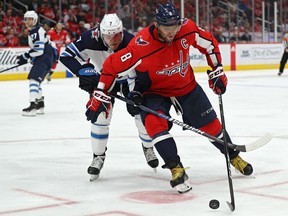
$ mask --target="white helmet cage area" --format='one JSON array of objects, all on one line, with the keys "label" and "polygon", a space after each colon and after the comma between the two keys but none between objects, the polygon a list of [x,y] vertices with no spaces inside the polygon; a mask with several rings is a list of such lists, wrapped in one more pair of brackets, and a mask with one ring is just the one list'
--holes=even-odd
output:
[{"label": "white helmet cage area", "polygon": [[115,13],[111,14],[105,14],[100,24],[100,29],[101,35],[109,35],[116,34],[122,32],[123,32],[123,26],[122,22],[119,18]]},{"label": "white helmet cage area", "polygon": [[38,20],[38,16],[36,12],[34,11],[27,11],[24,15],[24,19],[27,18],[32,18],[33,20],[33,25],[36,25]]}]

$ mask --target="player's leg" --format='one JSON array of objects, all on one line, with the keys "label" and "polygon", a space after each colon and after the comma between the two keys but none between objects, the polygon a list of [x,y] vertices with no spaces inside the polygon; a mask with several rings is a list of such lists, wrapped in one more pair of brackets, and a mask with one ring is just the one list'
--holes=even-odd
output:
[{"label": "player's leg", "polygon": [[44,102],[44,98],[42,89],[41,82],[38,89],[38,92],[39,90],[38,97],[36,99],[36,104],[37,102],[36,109],[36,114],[39,115],[43,115],[44,113],[44,109],[45,107]]},{"label": "player's leg", "polygon": [[30,106],[22,110],[22,115],[25,116],[36,116],[36,108],[37,104],[36,100],[38,96],[39,92],[39,87],[40,83],[36,80],[32,78],[29,78],[29,96]]},{"label": "player's leg", "polygon": [[[52,74],[53,74],[57,66],[60,52],[61,49],[60,48],[57,50],[57,54],[56,57],[53,49],[52,53],[53,51],[53,55],[50,55],[51,57],[53,56],[52,63],[50,67],[48,68],[47,72],[46,76],[45,74],[48,84],[51,80]],[[54,59],[55,58],[57,59]]]},{"label": "player's leg", "polygon": [[[53,57],[48,52],[46,55],[46,53],[34,61],[33,66],[35,69],[33,73],[34,78],[36,75],[37,77],[39,82],[38,91],[38,95],[36,99],[36,114],[39,115],[43,115],[44,113],[44,108],[45,108],[43,92],[42,85],[42,81],[44,80],[47,73],[51,67],[51,66],[53,63]],[[32,72],[30,73],[31,75],[29,76],[32,76]]]},{"label": "player's leg", "polygon": [[[172,176],[172,180],[170,181],[170,185],[178,190],[179,193],[183,193],[187,192],[192,189],[188,181],[188,177],[178,155],[177,147],[175,141],[169,131],[168,121],[158,117],[152,114],[148,114],[141,111],[141,116],[143,120],[144,118],[145,127],[149,136],[152,137],[152,142],[157,150],[159,154],[165,163],[161,168],[166,168],[170,169]],[[153,95],[145,95],[144,98],[145,103],[144,105],[159,112],[164,114],[169,115],[169,111],[171,106],[170,99],[159,96]]]},{"label": "player's leg", "polygon": [[[237,170],[244,175],[250,175],[253,173],[253,169],[252,165],[247,162],[240,157],[239,154],[240,152],[236,150],[229,148],[228,149],[228,150],[230,162],[235,168]],[[223,140],[222,126],[217,117],[213,121],[202,127],[199,129],[207,133],[217,137]],[[224,154],[224,145],[218,143],[214,141],[210,142],[215,146]],[[226,131],[227,142],[232,143],[232,141],[228,133]],[[218,132],[215,131],[215,128],[218,128]]]},{"label": "player's leg", "polygon": [[280,64],[279,71],[278,75],[281,76],[283,72],[288,59],[288,54],[285,50],[284,52],[281,59]]},{"label": "player's leg", "polygon": [[[134,117],[136,126],[138,130],[139,137],[141,141],[142,145],[143,152],[148,165],[152,168],[156,168],[159,164],[159,160],[158,160],[153,148],[152,141],[147,132],[142,122],[139,112],[139,108],[135,107],[132,105],[126,104],[128,113],[133,117]],[[128,82],[120,84],[118,90],[115,86],[113,90],[117,93],[118,92],[122,93],[127,99],[128,97],[129,90],[128,83],[126,83]]]},{"label": "player's leg", "polygon": [[106,118],[106,113],[104,112],[100,114],[96,122],[91,124],[91,144],[93,155],[93,159],[90,166],[89,166],[87,170],[88,174],[90,174],[90,181],[94,180],[98,178],[100,174],[100,172],[103,167],[106,155],[107,146],[109,134],[109,127],[111,120],[112,116],[113,106],[110,108],[108,118]]},{"label": "player's leg", "polygon": [[[181,98],[177,98],[181,105],[184,112],[183,117],[183,121],[188,124],[218,138],[223,139],[222,126],[216,115],[216,114],[208,98],[203,90],[198,84],[193,91],[189,94]],[[240,152],[232,148],[228,148],[228,152],[231,164],[239,171],[244,175],[248,175],[252,174],[253,170],[252,165],[242,159],[239,155]],[[220,150],[220,152],[224,154],[224,145],[218,143],[214,141],[209,141]],[[232,144],[232,141],[227,133],[228,142]]]},{"label": "player's leg", "polygon": [[46,76],[47,82],[50,82],[52,78],[52,76],[57,66],[57,63],[55,62],[52,67],[48,72]]},{"label": "player's leg", "polygon": [[36,115],[37,105],[38,99],[41,98],[42,91],[41,84],[42,81],[45,73],[45,69],[47,66],[47,61],[43,61],[46,58],[40,57],[34,61],[31,69],[28,75],[29,85],[29,94],[30,106],[22,110],[22,115],[25,116],[34,116]]},{"label": "player's leg", "polygon": [[159,163],[159,161],[154,151],[152,141],[148,134],[147,133],[145,128],[141,120],[141,118],[139,114],[137,115],[135,115],[135,123],[137,127],[140,139],[142,142],[142,146],[145,158],[148,164],[151,168],[155,168],[158,167]]}]

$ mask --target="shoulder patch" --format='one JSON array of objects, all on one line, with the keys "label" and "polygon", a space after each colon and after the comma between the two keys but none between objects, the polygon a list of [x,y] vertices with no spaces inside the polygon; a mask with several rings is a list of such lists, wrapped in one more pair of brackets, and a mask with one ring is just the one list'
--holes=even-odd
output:
[{"label": "shoulder patch", "polygon": [[93,31],[91,31],[92,35],[91,33],[91,38],[95,38],[98,42],[98,40],[100,36],[100,32],[98,28],[97,28]]},{"label": "shoulder patch", "polygon": [[140,36],[136,38],[135,41],[136,44],[141,46],[145,46],[149,44],[149,42],[142,39],[142,36]]},{"label": "shoulder patch", "polygon": [[182,26],[187,24],[188,20],[187,18],[182,18],[181,20],[181,24]]}]

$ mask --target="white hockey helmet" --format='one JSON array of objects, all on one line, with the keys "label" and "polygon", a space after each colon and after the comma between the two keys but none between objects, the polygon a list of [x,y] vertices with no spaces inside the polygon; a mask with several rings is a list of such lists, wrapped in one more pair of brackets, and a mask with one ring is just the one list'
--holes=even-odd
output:
[{"label": "white hockey helmet", "polygon": [[109,35],[118,33],[123,32],[123,26],[122,22],[119,18],[115,13],[111,14],[105,14],[100,24],[100,30],[101,34]]},{"label": "white hockey helmet", "polygon": [[31,11],[27,11],[24,15],[24,19],[27,18],[32,18],[33,20],[33,25],[36,25],[38,20],[38,16],[36,12],[32,10]]}]

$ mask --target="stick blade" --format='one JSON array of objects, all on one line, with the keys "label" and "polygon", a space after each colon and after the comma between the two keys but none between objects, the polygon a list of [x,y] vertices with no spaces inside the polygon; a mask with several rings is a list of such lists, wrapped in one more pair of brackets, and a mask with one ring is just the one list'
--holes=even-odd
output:
[{"label": "stick blade", "polygon": [[235,204],[233,203],[231,203],[227,201],[226,202],[228,206],[232,212],[235,210]]},{"label": "stick blade", "polygon": [[243,152],[247,152],[252,151],[261,147],[265,145],[272,139],[272,135],[270,133],[266,133],[265,135],[250,143],[246,145],[241,145],[237,146],[237,148],[236,149]]}]

